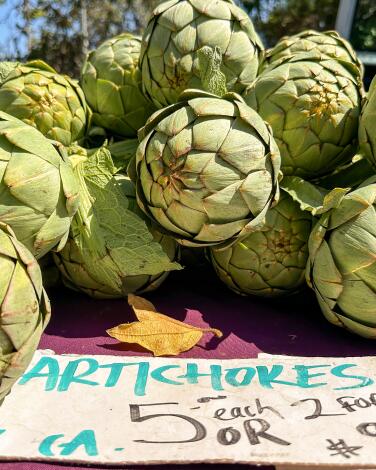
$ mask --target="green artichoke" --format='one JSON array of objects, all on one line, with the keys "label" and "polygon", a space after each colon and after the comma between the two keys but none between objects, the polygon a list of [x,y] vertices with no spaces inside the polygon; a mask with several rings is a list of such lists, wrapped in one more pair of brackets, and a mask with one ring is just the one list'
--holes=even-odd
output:
[{"label": "green artichoke", "polygon": [[282,172],[286,175],[296,175],[306,179],[311,179],[331,173],[336,167],[351,160],[357,149],[357,134],[363,89],[357,73],[352,66],[353,73],[336,61],[312,52],[289,57],[278,65],[267,68],[244,93],[244,98],[247,104],[252,107],[271,125],[275,139],[281,152]]},{"label": "green artichoke", "polygon": [[64,246],[68,235],[71,220],[78,207],[78,186],[70,165],[48,140],[37,130],[17,119],[0,111],[0,221],[10,226],[18,238],[38,259],[53,248],[60,249]]},{"label": "green artichoke", "polygon": [[266,297],[274,297],[292,293],[299,289],[305,280],[305,270],[308,257],[308,240],[312,227],[313,218],[309,213],[301,210],[298,204],[282,191],[278,204],[267,212],[265,224],[261,230],[252,233],[243,240],[223,250],[210,248],[210,258],[218,276],[229,288],[241,295],[256,295]]},{"label": "green artichoke", "polygon": [[141,83],[141,72],[138,66],[141,44],[141,39],[128,33],[124,33],[106,41],[95,50],[89,53],[82,70],[81,83],[87,100],[93,112],[93,122],[117,135],[125,137],[136,137],[138,129],[144,125],[147,119],[155,110],[154,105],[143,95]]},{"label": "green artichoke", "polygon": [[15,382],[27,368],[38,345],[42,333],[50,319],[50,304],[42,286],[42,279],[40,269],[36,260],[26,248],[17,240],[9,227],[0,222],[0,318],[1,322],[0,329],[0,400],[4,399]]},{"label": "green artichoke", "polygon": [[174,260],[177,254],[177,245],[173,240],[156,233],[151,233],[145,223],[139,216],[135,207],[134,191],[125,177],[113,178],[113,165],[108,149],[102,148],[89,156],[75,155],[71,157],[75,165],[75,172],[80,182],[80,190],[81,202],[79,210],[73,219],[69,240],[62,251],[52,254],[63,276],[63,281],[68,287],[82,291],[95,298],[119,298],[135,292],[139,293],[155,289],[167,277],[167,271],[181,268]]},{"label": "green artichoke", "polygon": [[323,313],[330,322],[365,337],[376,338],[376,214],[376,183],[370,182],[346,195],[338,206],[322,216],[312,232],[309,241],[309,261],[307,265],[307,281],[314,290]]},{"label": "green artichoke", "polygon": [[263,223],[266,211],[278,197],[279,190],[278,179],[280,164],[280,156],[269,127],[238,95],[230,93],[221,99],[214,95],[189,89],[181,95],[180,102],[155,113],[140,132],[141,141],[135,159],[128,169],[130,178],[136,183],[138,205],[158,226],[160,230],[174,237],[180,243],[187,246],[209,246],[231,241],[238,237],[244,237],[257,226]]},{"label": "green artichoke", "polygon": [[367,97],[364,101],[359,126],[359,137],[360,151],[368,160],[374,169],[376,169],[376,75],[372,81],[368,92]]},{"label": "green artichoke", "polygon": [[259,63],[263,53],[263,46],[247,14],[239,8],[230,0],[169,0],[161,3],[155,9],[143,35],[140,62],[144,92],[159,108],[175,103],[181,93],[188,88],[203,89],[197,51],[204,46],[219,47],[223,55],[222,70],[226,77],[228,90],[240,93],[253,81],[257,74]]},{"label": "green artichoke", "polygon": [[88,123],[88,109],[83,92],[76,81],[67,76],[58,74],[54,69],[42,61],[38,60],[25,63],[0,63],[0,110],[13,116],[36,128],[47,137],[68,146],[72,143],[84,137]]},{"label": "green artichoke", "polygon": [[313,30],[306,30],[296,35],[282,37],[275,46],[267,51],[262,66],[262,71],[271,64],[275,64],[286,57],[292,57],[300,53],[309,52],[319,52],[324,56],[339,61],[344,67],[348,63],[354,65],[358,71],[359,75],[359,79],[362,79],[363,73],[363,66],[349,42],[344,39],[335,31],[320,32]]}]

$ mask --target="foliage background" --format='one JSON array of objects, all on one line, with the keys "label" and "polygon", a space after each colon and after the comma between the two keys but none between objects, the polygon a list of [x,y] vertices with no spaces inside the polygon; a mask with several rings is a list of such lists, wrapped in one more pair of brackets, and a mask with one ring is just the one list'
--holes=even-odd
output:
[{"label": "foliage background", "polygon": [[[152,10],[160,0],[0,0],[0,9],[5,11],[0,20],[0,28],[6,27],[9,32],[0,49],[0,60],[23,60],[41,58],[53,66],[59,71],[77,77],[83,60],[88,50],[93,49],[104,40],[126,30],[140,35]],[[246,10],[254,22],[256,28],[267,47],[274,45],[280,37],[296,33],[306,29],[326,30],[334,29],[339,0],[234,0]],[[360,0],[357,15],[363,20],[361,29],[353,32],[355,47],[359,44],[367,44],[376,48],[376,0]]]}]

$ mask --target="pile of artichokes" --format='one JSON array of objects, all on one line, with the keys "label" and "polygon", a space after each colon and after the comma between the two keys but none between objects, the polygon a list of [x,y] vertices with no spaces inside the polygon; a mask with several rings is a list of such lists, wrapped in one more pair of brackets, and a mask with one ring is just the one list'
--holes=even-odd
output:
[{"label": "pile of artichokes", "polygon": [[63,285],[96,298],[119,298],[156,289],[172,270],[182,269],[179,250],[204,250],[220,280],[237,294],[270,297],[293,294],[307,284],[315,291],[321,310],[329,321],[368,338],[376,338],[376,78],[367,95],[362,85],[363,67],[350,44],[335,32],[305,31],[295,36],[282,38],[272,49],[266,51],[247,14],[231,0],[167,0],[156,6],[141,39],[127,32],[110,39],[88,54],[79,81],[60,74],[42,61],[0,63],[0,378],[0,400],[4,397],[27,366],[50,316],[49,300],[42,286]]}]

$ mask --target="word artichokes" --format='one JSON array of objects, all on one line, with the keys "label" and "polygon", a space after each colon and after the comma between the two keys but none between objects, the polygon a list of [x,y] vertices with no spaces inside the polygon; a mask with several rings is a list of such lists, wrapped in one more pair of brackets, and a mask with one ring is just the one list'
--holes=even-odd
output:
[{"label": "word artichokes", "polygon": [[12,386],[27,368],[38,345],[42,333],[50,319],[50,306],[48,298],[43,289],[41,273],[37,262],[28,250],[17,240],[9,227],[0,223],[0,331],[0,400],[5,398]]},{"label": "word artichokes", "polygon": [[298,34],[281,38],[275,46],[266,52],[264,61],[262,67],[263,71],[269,64],[276,64],[286,57],[292,57],[300,53],[309,52],[318,52],[324,56],[338,61],[342,64],[346,66],[347,63],[352,64],[358,71],[360,80],[363,75],[363,66],[349,42],[344,39],[335,31],[320,32],[313,30],[307,30]]},{"label": "word artichokes", "polygon": [[376,338],[376,280],[375,276],[376,258],[376,184],[373,180],[345,196],[337,207],[323,215],[315,227],[309,239],[309,262],[307,266],[307,281],[314,290],[323,313],[330,322],[365,337]]},{"label": "word artichokes", "polygon": [[[72,222],[71,233],[63,250],[53,254],[56,263],[63,276],[63,282],[70,288],[81,291],[95,298],[120,298],[132,293],[152,290],[159,286],[167,276],[167,271],[181,268],[175,261],[177,253],[177,245],[172,239],[150,232],[144,221],[139,216],[135,207],[134,190],[123,175],[113,179],[113,169],[111,157],[107,149],[102,148],[87,157],[78,154],[71,157],[75,165],[75,172],[80,182],[81,205]],[[131,193],[130,198],[126,197]]]},{"label": "word artichokes", "polygon": [[155,110],[154,105],[143,95],[141,83],[141,72],[138,66],[141,44],[141,39],[128,33],[124,33],[106,41],[95,50],[90,52],[83,67],[81,81],[86,98],[93,112],[93,122],[97,125],[109,130],[114,134],[125,137],[136,137],[138,129],[144,125],[147,119]]},{"label": "word artichokes", "polygon": [[78,207],[78,187],[71,166],[49,141],[39,131],[17,119],[0,111],[0,221],[10,226],[16,235],[17,239],[25,245],[38,259],[53,248],[60,249],[64,246],[68,235],[71,220]]},{"label": "word artichokes", "polygon": [[365,156],[375,170],[376,168],[376,77],[374,77],[369,89],[366,100],[364,102],[359,127],[359,141],[361,153]]},{"label": "word artichokes", "polygon": [[357,150],[357,136],[362,94],[362,85],[356,72],[342,66],[339,62],[313,52],[288,57],[276,67],[272,65],[265,70],[244,93],[244,98],[247,104],[255,109],[272,127],[273,133],[281,153],[282,171],[285,175],[296,175],[306,179],[312,179],[329,173],[338,166],[351,160]]},{"label": "word artichokes", "polygon": [[83,92],[76,81],[67,76],[58,74],[54,69],[42,61],[36,60],[25,64],[19,63],[0,63],[0,110],[13,116],[36,128],[48,138],[59,142],[66,146],[84,137],[88,123],[88,109]]},{"label": "word artichokes", "polygon": [[200,69],[197,51],[204,46],[219,47],[223,55],[222,70],[227,78],[227,90],[240,93],[253,81],[257,74],[259,63],[263,53],[263,46],[248,16],[230,0],[218,0],[214,1],[200,0],[169,0],[161,3],[155,9],[143,35],[140,61],[142,73],[142,80],[145,94],[160,108],[176,102],[181,92],[188,88],[202,89]]},{"label": "word artichokes", "polygon": [[308,257],[308,240],[312,226],[312,216],[307,212],[301,210],[298,203],[282,191],[278,204],[267,212],[264,226],[258,231],[253,232],[244,239],[225,249],[210,248],[210,255],[212,263],[218,276],[227,286],[238,294],[247,295],[256,295],[266,297],[273,297],[293,293],[305,282],[305,270]]},{"label": "word artichokes", "polygon": [[163,230],[174,237],[179,243],[189,246],[210,246],[245,236],[258,225],[263,223],[266,211],[279,195],[278,177],[280,165],[280,155],[269,128],[259,116],[236,94],[225,95],[223,99],[208,93],[197,91],[186,91],[181,96],[181,101],[154,114],[140,132],[141,141],[135,159],[128,169],[130,178],[136,183],[137,201],[142,210]]}]

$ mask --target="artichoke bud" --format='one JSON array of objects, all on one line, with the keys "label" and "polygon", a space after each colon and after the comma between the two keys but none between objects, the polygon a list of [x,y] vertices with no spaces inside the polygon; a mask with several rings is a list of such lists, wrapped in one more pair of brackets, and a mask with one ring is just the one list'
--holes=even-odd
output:
[{"label": "artichoke bud", "polygon": [[287,58],[293,57],[301,53],[317,53],[323,56],[337,61],[347,68],[351,69],[361,82],[364,70],[361,62],[349,42],[342,37],[335,31],[320,32],[312,30],[306,30],[296,35],[283,37],[278,42],[275,46],[267,51],[259,71],[261,72],[271,65],[277,65]]},{"label": "artichoke bud", "polygon": [[376,338],[376,285],[375,270],[376,248],[376,213],[375,209],[376,197],[376,183],[371,179],[353,191],[344,196],[339,205],[323,215],[317,223],[309,239],[309,261],[307,265],[307,281],[314,290],[324,315],[331,323],[345,328],[355,333],[368,338]]},{"label": "artichoke bud", "polygon": [[245,295],[254,295],[266,297],[275,297],[294,293],[303,286],[305,277],[305,270],[308,257],[308,239],[312,228],[313,218],[310,213],[301,210],[298,204],[287,193],[282,192],[278,204],[267,212],[264,227],[254,231],[245,238],[224,249],[210,248],[210,258],[214,268],[221,281],[238,294]]},{"label": "artichoke bud", "polygon": [[361,102],[364,91],[358,73],[353,73],[352,68],[317,51],[317,50],[285,57],[265,68],[243,95],[247,104],[255,109],[272,127],[274,136],[281,153],[281,168],[285,176],[294,175],[309,180],[327,175],[340,165],[350,162],[357,150],[357,136]]},{"label": "artichoke bud", "polygon": [[71,167],[64,153],[60,154],[61,146],[56,147],[36,129],[5,113],[0,112],[0,129],[2,158],[0,162],[0,222],[7,224],[11,227],[17,237],[38,259],[52,249],[60,249],[67,238],[71,221],[78,208],[79,201],[78,186]]},{"label": "artichoke bud", "polygon": [[48,298],[42,286],[42,278],[40,269],[37,262],[30,252],[17,240],[9,227],[0,222],[0,315],[1,319],[0,336],[0,401],[6,396],[17,379],[21,376],[28,366],[37,347],[41,336],[50,318],[50,306]]},{"label": "artichoke bud", "polygon": [[92,120],[94,124],[109,131],[113,135],[117,135],[123,138],[133,138],[137,136],[137,130],[144,125],[147,119],[155,110],[154,104],[143,95],[141,83],[141,72],[138,65],[141,46],[141,39],[128,33],[123,33],[102,43],[97,49],[89,53],[81,73],[81,83],[87,100],[93,112]]},{"label": "artichoke bud", "polygon": [[376,99],[376,77],[374,77],[371,83],[367,96],[363,101],[362,112],[359,125],[359,137],[360,151],[372,166],[374,171],[376,168]]},{"label": "artichoke bud", "polygon": [[187,90],[180,97],[179,102],[155,113],[139,133],[140,141],[135,160],[129,165],[129,175],[136,185],[137,199],[139,206],[161,231],[172,236],[182,245],[197,247],[233,243],[237,238],[245,237],[249,232],[262,225],[268,208],[278,199],[279,189],[278,179],[280,167],[280,155],[270,129],[257,113],[247,106],[239,95],[229,92],[222,99],[215,95],[197,90]]},{"label": "artichoke bud", "polygon": [[[263,55],[263,46],[248,15],[230,0],[218,0],[208,4],[207,0],[172,0],[160,2],[154,10],[143,35],[140,57],[140,66],[142,73],[142,82],[144,93],[159,108],[175,103],[182,92],[188,89],[208,89],[208,82],[202,81],[201,72],[202,46],[207,46],[218,52],[214,53],[223,63],[221,70],[222,76],[219,87],[216,79],[211,83],[209,90],[221,96],[224,92],[224,86],[230,91],[241,93],[256,77],[260,61]],[[189,17],[193,22],[186,22]]]},{"label": "artichoke bud", "polygon": [[86,103],[83,92],[76,81],[67,76],[58,74],[55,70],[43,61],[35,60],[23,64],[18,62],[10,63],[1,63],[0,68],[0,110],[22,120],[26,123],[34,127],[51,140],[55,140],[67,146],[74,142],[83,138],[89,125],[90,117],[90,111]]}]

